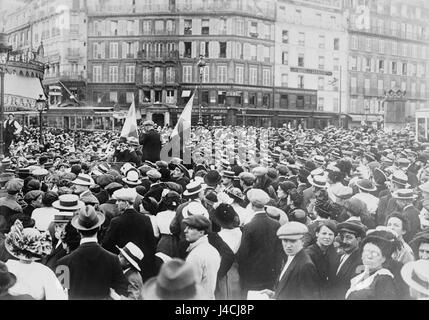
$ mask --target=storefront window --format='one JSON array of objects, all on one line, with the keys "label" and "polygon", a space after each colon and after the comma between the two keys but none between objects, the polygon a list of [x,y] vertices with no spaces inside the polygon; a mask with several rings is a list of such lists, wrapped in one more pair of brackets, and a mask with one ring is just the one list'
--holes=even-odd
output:
[{"label": "storefront window", "polygon": [[82,129],[82,117],[77,117],[76,120],[76,129]]},{"label": "storefront window", "polygon": [[73,116],[71,116],[70,119],[70,129],[73,130],[75,129],[76,123],[76,118]]},{"label": "storefront window", "polygon": [[92,129],[93,127],[93,118],[89,116],[85,116],[84,118],[83,116],[83,129]]},{"label": "storefront window", "polygon": [[94,117],[94,129],[101,130],[103,130],[103,118],[101,117]]},{"label": "storefront window", "polygon": [[104,130],[111,130],[112,128],[113,122],[111,117],[104,117]]}]

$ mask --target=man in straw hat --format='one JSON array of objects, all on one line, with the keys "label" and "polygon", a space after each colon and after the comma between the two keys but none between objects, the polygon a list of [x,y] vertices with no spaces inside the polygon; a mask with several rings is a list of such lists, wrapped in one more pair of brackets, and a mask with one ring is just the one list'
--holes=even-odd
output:
[{"label": "man in straw hat", "polygon": [[143,281],[141,275],[140,276],[141,269],[139,265],[141,262],[144,256],[143,252],[133,243],[129,241],[124,248],[117,247],[120,252],[118,256],[125,276],[126,276],[128,283],[128,293],[127,298],[133,300],[142,300],[142,293]]},{"label": "man in straw hat", "polygon": [[300,222],[293,221],[286,223],[277,230],[277,235],[282,242],[283,249],[287,257],[284,265],[277,279],[275,291],[267,290],[261,291],[270,297],[279,300],[298,300],[307,299],[311,300],[320,299],[320,289],[321,281],[314,264],[303,247],[303,236],[308,232],[308,228]]},{"label": "man in straw hat", "polygon": [[97,234],[104,221],[104,215],[97,211],[90,205],[80,209],[78,215],[74,216],[71,222],[72,226],[77,229],[81,236],[80,246],[75,251],[59,260],[56,269],[57,277],[64,279],[63,286],[68,289],[69,299],[108,299],[110,296],[110,289],[121,295],[127,295],[127,282],[122,270],[118,257],[111,253],[100,247],[97,240]]},{"label": "man in straw hat", "polygon": [[417,197],[412,189],[400,189],[392,193],[393,200],[395,199],[400,209],[399,212],[408,220],[409,224],[409,232],[404,235],[404,240],[407,242],[411,240],[417,232],[419,232],[421,229],[419,214],[420,212],[414,207],[413,202]]},{"label": "man in straw hat", "polygon": [[375,214],[378,207],[379,199],[372,194],[372,193],[376,191],[377,189],[375,185],[371,180],[367,179],[359,179],[356,183],[357,188],[358,186],[359,193],[356,194],[351,198],[354,199],[356,198],[362,201],[366,204],[368,212],[373,219],[375,220]]},{"label": "man in straw hat", "polygon": [[144,254],[142,265],[142,278],[145,280],[155,275],[156,271],[154,257],[156,247],[154,234],[151,222],[148,216],[143,215],[135,210],[134,203],[137,196],[135,189],[125,188],[117,190],[113,194],[113,198],[117,199],[117,204],[120,215],[112,219],[104,237],[102,244],[103,248],[115,254],[119,253],[117,246],[122,248],[130,241],[140,248]]},{"label": "man in straw hat", "polygon": [[409,287],[411,297],[418,300],[420,299],[425,300],[429,299],[429,260],[418,260],[416,261],[409,262],[402,267],[401,271],[401,275],[403,279]]}]

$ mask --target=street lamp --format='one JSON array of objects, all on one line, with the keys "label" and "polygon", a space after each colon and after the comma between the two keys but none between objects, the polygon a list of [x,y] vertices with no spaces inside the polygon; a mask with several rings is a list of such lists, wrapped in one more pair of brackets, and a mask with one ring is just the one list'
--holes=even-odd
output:
[{"label": "street lamp", "polygon": [[43,111],[45,111],[47,110],[46,105],[47,105],[47,101],[40,93],[39,97],[40,98],[36,100],[36,108],[39,113],[39,127],[40,139],[39,141],[42,146],[43,144],[42,125],[42,117]]},{"label": "street lamp", "polygon": [[6,34],[0,33],[0,122],[2,127],[0,131],[0,153],[4,155],[4,141],[3,134],[4,112],[4,77],[6,70],[6,65],[9,58],[9,53],[12,49],[12,46],[8,45],[6,39]]},{"label": "street lamp", "polygon": [[199,85],[200,89],[199,96],[199,117],[197,125],[200,126],[204,125],[203,124],[202,115],[202,81],[204,70],[207,64],[205,60],[203,55],[200,55],[199,60],[197,65],[199,69]]}]

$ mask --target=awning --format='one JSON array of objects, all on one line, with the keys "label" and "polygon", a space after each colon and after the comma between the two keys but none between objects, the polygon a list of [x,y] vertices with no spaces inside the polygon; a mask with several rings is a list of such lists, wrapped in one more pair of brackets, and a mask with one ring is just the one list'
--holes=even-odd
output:
[{"label": "awning", "polygon": [[6,72],[4,79],[4,85],[5,95],[8,95],[37,100],[41,94],[43,96],[44,94],[41,82],[39,78],[35,77],[28,77],[17,75],[7,74]]},{"label": "awning", "polygon": [[191,90],[183,90],[182,93],[182,97],[181,95],[182,99],[184,97],[190,97],[191,93]]}]

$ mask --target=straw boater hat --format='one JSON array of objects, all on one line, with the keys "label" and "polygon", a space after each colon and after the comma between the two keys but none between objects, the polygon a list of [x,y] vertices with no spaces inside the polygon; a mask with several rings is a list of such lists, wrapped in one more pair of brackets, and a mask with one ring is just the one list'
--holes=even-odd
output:
[{"label": "straw boater hat", "polygon": [[52,247],[51,238],[49,232],[45,232],[43,233],[34,228],[25,228],[20,220],[17,219],[9,232],[6,236],[5,241],[5,248],[11,255],[18,259],[28,261],[35,261],[40,260],[47,255],[51,253]]},{"label": "straw boater hat", "polygon": [[404,281],[407,283],[409,287],[425,295],[425,296],[429,296],[429,260],[418,260],[409,262],[402,267],[401,271],[401,275]]},{"label": "straw boater hat", "polygon": [[312,178],[310,174],[310,176],[308,176],[308,180],[312,186],[323,189],[327,188],[327,180],[325,176],[320,175],[316,175],[313,177]]},{"label": "straw boater hat", "polygon": [[145,300],[203,300],[208,298],[208,297],[204,289],[197,283],[196,276],[194,269],[190,263],[177,258],[173,258],[162,265],[158,276],[150,279],[144,284],[142,293]]},{"label": "straw boater hat", "polygon": [[185,196],[190,196],[196,194],[197,194],[202,190],[202,186],[201,182],[193,181],[190,182],[190,183],[186,185],[186,189],[183,194]]},{"label": "straw boater hat", "polygon": [[412,189],[400,189],[398,190],[397,190],[392,193],[392,197],[399,200],[412,200],[417,198],[417,197]]},{"label": "straw boater hat", "polygon": [[121,179],[123,180],[122,181],[130,185],[139,185],[143,182],[139,179],[139,172],[138,170],[133,168],[133,169],[128,170],[125,177]]},{"label": "straw boater hat", "polygon": [[95,184],[93,179],[89,176],[89,175],[81,173],[76,177],[76,179],[72,181],[73,184],[85,186],[90,186]]},{"label": "straw boater hat", "polygon": [[360,179],[356,182],[356,186],[361,190],[367,192],[372,192],[377,190],[376,186],[370,180],[366,179]]},{"label": "straw boater hat", "polygon": [[79,196],[74,194],[65,194],[59,196],[58,200],[54,201],[52,205],[55,208],[60,210],[61,211],[75,211],[80,209],[84,207],[86,205],[81,201],[79,200]]},{"label": "straw boater hat", "polygon": [[141,249],[131,242],[128,242],[125,247],[121,248],[118,246],[116,246],[117,248],[128,262],[135,268],[139,271],[141,271],[141,269],[138,264],[138,263],[142,261],[144,254]]}]

